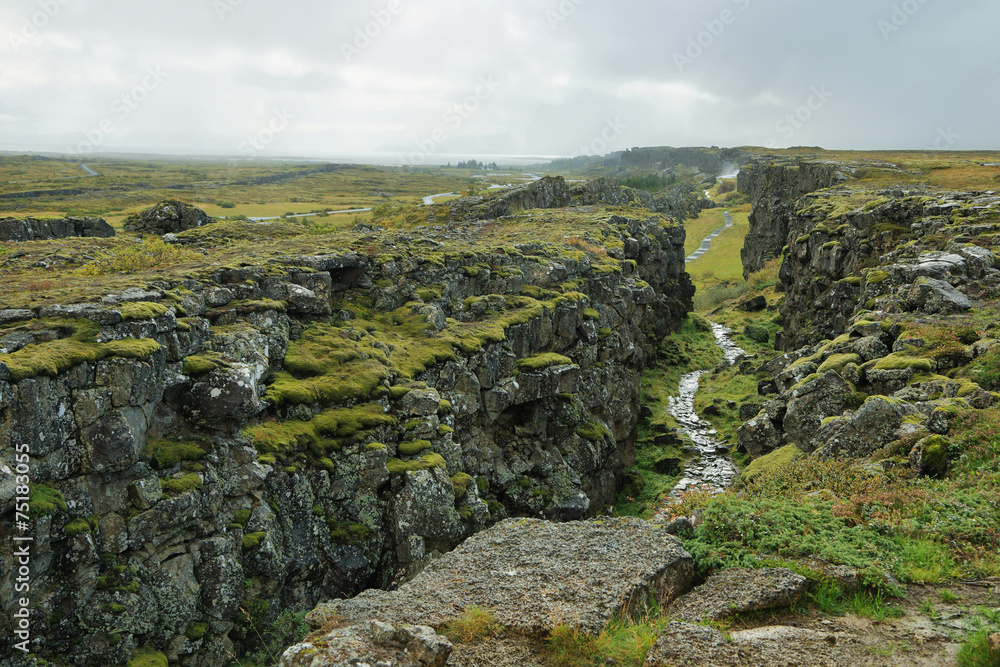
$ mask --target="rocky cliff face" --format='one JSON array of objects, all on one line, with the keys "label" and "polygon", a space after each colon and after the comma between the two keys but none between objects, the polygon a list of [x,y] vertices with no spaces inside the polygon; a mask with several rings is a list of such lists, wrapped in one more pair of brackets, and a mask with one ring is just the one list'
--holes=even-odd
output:
[{"label": "rocky cliff face", "polygon": [[[988,376],[971,371],[974,359],[989,367],[998,345],[995,324],[985,324],[970,312],[974,306],[984,307],[1000,293],[1000,272],[996,253],[1000,197],[991,192],[949,192],[920,187],[888,189],[856,183],[801,196],[793,190],[800,184],[793,171],[773,166],[765,183],[789,183],[784,198],[774,194],[771,209],[787,211],[779,225],[787,225],[786,237],[767,237],[766,244],[784,244],[779,277],[786,293],[780,310],[785,329],[778,337],[778,347],[788,352],[756,369],[764,379],[759,392],[769,397],[761,412],[739,429],[739,446],[755,459],[787,446],[825,458],[863,459],[878,452],[885,465],[911,466],[920,475],[942,475],[946,469],[952,422],[959,412],[992,409],[1000,397]],[[752,245],[764,238],[760,230],[754,239],[748,237],[744,257],[752,256],[745,270],[752,271],[761,253]],[[751,179],[751,188],[762,187]]]},{"label": "rocky cliff face", "polygon": [[70,217],[62,219],[51,219],[43,220],[31,218],[21,219],[10,218],[0,219],[0,241],[13,241],[18,242],[76,237],[90,237],[107,238],[115,236],[115,230],[102,218],[82,218]]},{"label": "rocky cliff face", "polygon": [[[354,241],[357,250],[281,257],[264,264],[248,261],[188,279],[156,280],[92,303],[0,311],[0,449],[0,494],[6,531],[10,531],[18,492],[12,466],[18,445],[32,448],[32,649],[45,657],[71,656],[74,665],[123,664],[136,647],[151,647],[182,665],[224,665],[250,635],[286,609],[306,610],[318,602],[401,580],[472,534],[508,516],[583,519],[613,500],[630,460],[638,412],[639,375],[656,340],[675,326],[691,307],[692,287],[683,269],[684,228],[638,207],[616,213],[561,211],[576,235],[560,242],[507,241],[494,220],[427,227],[409,232],[377,231]],[[557,214],[521,212],[525,230],[560,224]],[[5,633],[17,598],[7,577],[2,583]],[[8,539],[1,555],[5,572],[14,565]]]},{"label": "rocky cliff face", "polygon": [[749,217],[750,229],[745,241],[742,256],[745,277],[763,267],[766,262],[780,256],[789,234],[789,220],[794,212],[798,199],[805,194],[847,181],[852,177],[855,168],[841,163],[825,162],[814,162],[780,163],[768,157],[757,157],[742,167],[738,176],[737,185],[739,191],[748,195],[753,206]]}]

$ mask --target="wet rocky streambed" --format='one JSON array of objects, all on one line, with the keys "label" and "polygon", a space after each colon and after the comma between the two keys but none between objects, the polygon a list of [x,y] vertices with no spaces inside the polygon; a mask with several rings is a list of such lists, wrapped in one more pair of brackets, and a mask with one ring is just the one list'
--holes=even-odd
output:
[{"label": "wet rocky streambed", "polygon": [[[678,422],[681,433],[689,438],[697,450],[696,457],[685,466],[684,474],[670,494],[676,496],[695,487],[701,487],[719,491],[724,490],[738,474],[738,470],[729,455],[728,448],[716,438],[717,433],[711,424],[701,418],[695,410],[694,403],[701,377],[711,371],[701,370],[684,375],[679,382],[679,395],[670,399],[668,409]],[[722,325],[711,323],[716,342],[723,351],[726,362],[733,363],[746,352],[731,339],[732,332]]]}]

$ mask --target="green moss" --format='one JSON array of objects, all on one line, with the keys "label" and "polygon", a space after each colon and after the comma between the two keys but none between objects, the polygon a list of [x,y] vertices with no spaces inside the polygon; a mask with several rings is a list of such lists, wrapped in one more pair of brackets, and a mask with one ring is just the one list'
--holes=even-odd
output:
[{"label": "green moss", "polygon": [[445,400],[441,400],[439,404],[438,415],[446,415],[451,413],[452,409],[452,402]]},{"label": "green moss", "polygon": [[899,370],[908,368],[912,368],[915,372],[932,372],[932,365],[930,360],[923,358],[909,355],[905,352],[896,352],[882,358],[875,364],[874,368],[878,370]]},{"label": "green moss", "polygon": [[187,638],[192,641],[196,641],[204,637],[209,632],[209,624],[206,622],[200,622],[194,624],[188,628],[188,630],[184,633]]},{"label": "green moss", "polygon": [[573,363],[570,358],[554,353],[540,353],[517,361],[515,365],[518,369],[528,372],[543,370],[551,366],[564,365],[572,365]]},{"label": "green moss", "polygon": [[396,385],[389,388],[389,395],[392,400],[399,400],[411,391],[411,388],[404,386]]},{"label": "green moss", "polygon": [[414,456],[432,447],[431,442],[424,440],[416,440],[402,443],[398,447],[398,453],[404,456]]},{"label": "green moss", "polygon": [[191,442],[178,442],[162,439],[151,438],[147,443],[146,454],[152,459],[154,469],[161,470],[169,468],[183,461],[191,461],[198,460],[206,456],[210,450],[211,445]]},{"label": "green moss", "polygon": [[600,312],[593,308],[586,308],[584,311],[584,317],[587,319],[596,320],[600,320]]},{"label": "green moss", "polygon": [[756,476],[764,472],[771,472],[777,470],[786,466],[796,459],[802,456],[803,452],[795,445],[788,445],[772,452],[753,461],[742,473],[740,479],[745,482],[751,480]]},{"label": "green moss", "polygon": [[230,364],[223,355],[213,352],[207,352],[201,354],[189,356],[184,359],[182,370],[183,374],[192,377],[197,377],[211,372],[221,368],[229,368]]},{"label": "green moss", "polygon": [[90,530],[90,525],[84,518],[76,518],[65,526],[64,531],[67,536],[75,536]]},{"label": "green moss", "polygon": [[444,458],[439,454],[433,453],[423,455],[420,459],[406,462],[395,458],[389,459],[386,465],[388,470],[391,475],[399,475],[408,472],[414,472],[422,470],[429,470],[435,468],[447,468],[447,464]]},{"label": "green moss", "polygon": [[59,490],[43,484],[33,484],[29,486],[29,511],[32,517],[39,517],[54,513],[58,510],[64,511],[68,508],[63,495]]},{"label": "green moss", "polygon": [[334,518],[330,518],[327,522],[330,532],[329,534],[332,541],[338,543],[357,544],[367,539],[371,535],[371,530],[366,526],[362,524],[350,522],[341,522]]},{"label": "green moss", "polygon": [[85,362],[95,362],[111,357],[143,359],[160,350],[159,342],[151,339],[127,339],[105,343],[96,343],[96,336],[100,328],[95,322],[85,319],[75,320],[40,320],[40,324],[56,330],[62,337],[57,340],[28,345],[12,354],[0,354],[0,362],[8,367],[13,382],[43,375],[53,377]]},{"label": "green moss", "polygon": [[168,480],[161,480],[161,487],[164,492],[171,494],[178,494],[200,489],[203,484],[201,477],[197,474],[193,473],[189,473],[180,478],[172,478]]},{"label": "green moss", "polygon": [[799,236],[796,240],[796,244],[803,244],[809,241],[810,235],[808,234],[807,234]]},{"label": "green moss", "polygon": [[924,462],[925,466],[933,468],[943,468],[946,463],[948,452],[953,443],[946,437],[939,435],[933,435],[921,441]]},{"label": "green moss", "polygon": [[244,535],[242,542],[243,550],[251,550],[257,548],[266,536],[266,532],[263,531],[259,532],[255,532]]},{"label": "green moss", "polygon": [[441,298],[443,293],[439,290],[428,288],[421,288],[416,291],[417,296],[425,303],[430,303]]},{"label": "green moss", "polygon": [[291,420],[279,423],[273,422],[250,427],[244,431],[253,442],[258,452],[286,456],[302,448],[308,448],[318,456],[339,447],[342,440],[351,438],[366,430],[385,425],[396,425],[396,418],[386,414],[381,404],[369,403],[350,408],[328,409],[308,421]]},{"label": "green moss", "polygon": [[488,478],[484,476],[480,476],[476,478],[477,488],[481,497],[485,496],[489,492],[490,484]]},{"label": "green moss", "polygon": [[241,526],[245,527],[250,518],[252,514],[252,509],[242,509],[234,512],[234,522]]},{"label": "green moss", "polygon": [[463,472],[459,472],[452,476],[451,479],[456,499],[462,496],[466,493],[469,485],[473,483],[473,478],[469,475]]},{"label": "green moss", "polygon": [[136,302],[123,304],[117,307],[125,321],[132,320],[151,320],[164,314],[169,310],[167,306],[159,303],[149,302]]},{"label": "green moss", "polygon": [[866,273],[865,276],[865,282],[870,285],[879,284],[885,281],[889,276],[887,272],[880,270],[874,270]]},{"label": "green moss", "polygon": [[444,437],[450,434],[454,433],[454,429],[452,427],[442,424],[437,428],[437,433],[439,437]]},{"label": "green moss", "polygon": [[817,373],[822,374],[831,371],[841,372],[847,365],[852,363],[857,364],[861,364],[861,357],[856,354],[847,353],[843,354],[834,354],[827,358],[819,367]]},{"label": "green moss", "polygon": [[838,282],[855,286],[860,286],[862,281],[861,277],[855,276],[849,276],[838,281]]},{"label": "green moss", "polygon": [[387,445],[383,443],[379,443],[370,443],[364,446],[368,451],[383,451],[387,449]]},{"label": "green moss", "polygon": [[156,652],[151,649],[143,649],[132,654],[131,658],[127,664],[127,667],[168,667],[168,660],[165,654],[160,652]]},{"label": "green moss", "polygon": [[604,425],[599,422],[594,421],[580,427],[576,431],[577,435],[592,442],[598,442],[607,439],[611,437],[611,433]]}]

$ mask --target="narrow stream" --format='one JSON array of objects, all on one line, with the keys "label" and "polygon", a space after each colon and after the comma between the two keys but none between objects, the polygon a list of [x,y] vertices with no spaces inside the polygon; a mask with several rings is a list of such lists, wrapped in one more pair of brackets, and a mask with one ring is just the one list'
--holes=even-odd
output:
[{"label": "narrow stream", "polygon": [[[698,458],[692,461],[685,467],[684,476],[670,493],[675,497],[694,487],[706,487],[722,492],[738,474],[738,470],[730,458],[726,447],[715,438],[717,433],[711,424],[700,418],[694,409],[694,399],[699,387],[700,377],[710,371],[696,371],[683,376],[680,381],[680,395],[670,399],[668,409],[679,423],[681,432],[689,437],[698,451]],[[731,338],[732,331],[719,324],[711,323],[717,343],[724,353],[726,361],[732,363],[745,352]]]}]

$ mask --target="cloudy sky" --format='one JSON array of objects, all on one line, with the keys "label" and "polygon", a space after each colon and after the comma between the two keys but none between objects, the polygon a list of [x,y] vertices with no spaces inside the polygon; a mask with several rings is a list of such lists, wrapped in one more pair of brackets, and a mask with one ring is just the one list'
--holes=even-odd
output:
[{"label": "cloudy sky", "polygon": [[819,145],[830,148],[999,149],[997,116],[1000,88],[996,35],[1000,6],[995,0],[559,0],[235,0],[4,0],[0,8],[0,150],[74,151],[81,154],[126,151],[254,156],[356,157],[377,154],[386,162],[433,163],[454,155],[579,155],[654,145]]}]

